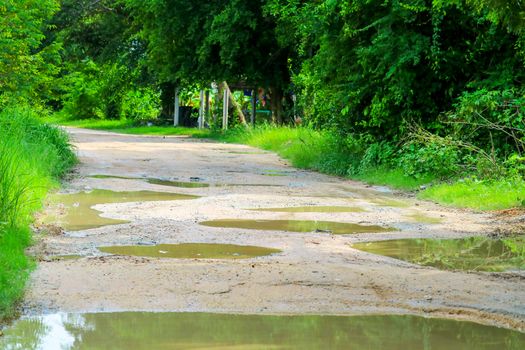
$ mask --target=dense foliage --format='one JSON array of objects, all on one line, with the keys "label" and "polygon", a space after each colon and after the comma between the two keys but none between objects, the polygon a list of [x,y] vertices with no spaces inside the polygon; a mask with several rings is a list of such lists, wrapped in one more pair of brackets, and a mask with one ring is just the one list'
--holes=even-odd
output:
[{"label": "dense foliage", "polygon": [[[172,115],[175,87],[187,88],[184,95],[191,102],[191,92],[225,80],[235,85],[265,89],[275,122],[279,124],[296,122],[332,132],[338,152],[349,154],[350,161],[337,172],[356,176],[375,167],[400,168],[406,175],[421,178],[431,173],[442,179],[469,174],[480,176],[523,176],[525,169],[524,119],[525,9],[521,0],[311,0],[227,0],[200,2],[181,0],[62,0],[60,6],[53,0],[9,2],[2,7],[2,24],[0,73],[0,93],[4,100],[13,95],[44,102],[47,107],[75,119],[126,119],[141,123]],[[220,98],[214,98],[214,112],[220,113]],[[261,109],[263,105],[263,95],[258,95]]]}]

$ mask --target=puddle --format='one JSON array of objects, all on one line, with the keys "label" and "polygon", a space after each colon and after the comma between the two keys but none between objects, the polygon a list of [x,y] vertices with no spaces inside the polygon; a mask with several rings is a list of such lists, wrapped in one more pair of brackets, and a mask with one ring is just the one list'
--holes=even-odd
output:
[{"label": "puddle", "polygon": [[247,183],[240,183],[236,184],[232,184],[216,185],[219,187],[263,187],[283,187],[286,185],[278,184],[271,184],[253,183],[255,184]]},{"label": "puddle", "polygon": [[430,224],[438,224],[443,222],[442,218],[433,217],[426,215],[422,213],[414,213],[412,214],[406,216],[406,217],[417,223]]},{"label": "puddle", "polygon": [[206,183],[194,182],[175,181],[155,178],[130,177],[117,176],[113,175],[91,175],[87,177],[102,179],[117,179],[136,180],[140,180],[145,181],[151,184],[174,187],[185,188],[202,188],[209,187],[209,184]]},{"label": "puddle", "polygon": [[369,201],[379,206],[388,207],[401,208],[405,208],[410,207],[410,204],[402,201],[384,197],[375,197],[373,198],[371,197],[366,199],[370,200]]},{"label": "puddle", "polygon": [[48,256],[43,259],[45,261],[58,261],[71,260],[75,260],[79,259],[83,257],[82,255],[77,255],[72,254],[68,255],[54,255]]},{"label": "puddle", "polygon": [[157,179],[151,178],[147,178],[149,179],[145,179],[148,183],[153,184],[165,186],[177,187],[186,188],[202,188],[209,187],[209,184],[205,183],[195,182],[186,182],[176,181]]},{"label": "puddle", "polygon": [[294,207],[272,208],[258,208],[250,209],[248,210],[257,211],[280,212],[303,213],[311,212],[322,213],[333,213],[356,212],[365,212],[365,210],[361,208],[357,207],[337,206],[303,206],[299,207]]},{"label": "puddle", "polygon": [[[206,183],[200,182],[200,178],[194,178],[195,180],[190,182],[178,181],[167,180],[155,178],[129,177],[118,176],[110,175],[91,175],[87,177],[101,179],[117,179],[136,180],[145,181],[151,184],[166,186],[185,188],[203,188],[210,187],[210,184]],[[252,184],[248,183],[244,184],[214,184],[211,186],[218,187],[235,187],[240,186],[257,187],[261,186],[268,187],[282,187],[285,185],[277,184]]]},{"label": "puddle", "polygon": [[396,229],[374,225],[364,225],[356,224],[325,221],[291,220],[262,220],[230,219],[224,219],[222,220],[216,220],[200,222],[201,225],[213,227],[248,229],[276,231],[311,232],[323,232],[335,234],[373,233],[380,232],[394,231]]},{"label": "puddle", "polygon": [[131,202],[154,201],[185,200],[199,198],[195,196],[163,192],[141,191],[113,192],[115,191],[97,189],[90,192],[83,192],[72,194],[55,194],[48,197],[54,212],[44,219],[45,223],[55,223],[59,225],[67,231],[75,231],[101,227],[108,225],[114,225],[128,222],[129,221],[100,217],[100,211],[90,208],[95,205],[102,204]]},{"label": "puddle", "polygon": [[295,171],[284,170],[274,169],[267,169],[269,170],[264,170],[261,174],[261,175],[268,176],[287,176],[295,174]]},{"label": "puddle", "polygon": [[248,151],[228,151],[227,153],[231,154],[235,154],[252,155],[258,155],[269,154],[268,152]]},{"label": "puddle", "polygon": [[445,269],[450,269],[498,272],[512,270],[525,270],[525,236],[521,236],[503,239],[493,239],[482,237],[473,237],[462,239],[445,239],[441,240],[429,239],[406,239],[352,244],[353,248],[372,253],[391,257],[417,264]]},{"label": "puddle", "polygon": [[456,350],[482,350],[525,349],[525,334],[515,331],[468,322],[410,316],[284,316],[238,315],[202,313],[168,313],[122,312],[123,313],[57,314],[23,318],[6,330],[4,337],[0,338],[0,348],[8,350],[23,349],[101,349],[128,350],[201,349],[378,349],[401,350],[409,349]]},{"label": "puddle", "polygon": [[151,246],[120,246],[100,247],[99,250],[106,253],[121,255],[126,255],[146,257],[169,258],[192,259],[243,259],[269,255],[281,252],[281,250],[255,246],[248,246],[225,244],[186,243],[182,244],[163,244]]}]

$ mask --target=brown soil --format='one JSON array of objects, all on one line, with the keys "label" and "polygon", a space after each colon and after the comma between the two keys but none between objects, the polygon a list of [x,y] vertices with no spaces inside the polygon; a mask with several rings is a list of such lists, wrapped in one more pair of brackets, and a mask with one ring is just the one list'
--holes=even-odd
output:
[{"label": "brown soil", "polygon": [[[34,250],[39,256],[64,255],[82,255],[79,259],[42,259],[33,275],[24,305],[25,314],[34,314],[53,311],[76,312],[119,311],[191,311],[280,314],[320,314],[405,313],[471,320],[525,330],[525,275],[513,273],[476,273],[441,271],[351,249],[349,243],[383,239],[425,237],[448,238],[492,234],[498,225],[493,215],[446,208],[391,193],[386,189],[292,168],[274,154],[254,150],[248,146],[225,144],[181,137],[156,137],[123,135],[69,128],[81,161],[77,176],[64,186],[63,192],[75,192],[97,188],[117,191],[146,190],[182,193],[203,196],[195,200],[106,204],[94,206],[106,217],[130,221],[129,223],[81,231],[44,235]],[[109,245],[199,243],[251,245],[280,249],[283,253],[257,258],[232,260],[192,260],[112,256],[100,252],[96,247]],[[333,235],[321,232],[303,233],[206,227],[197,223],[205,220],[246,219],[321,220],[396,227],[399,231],[348,235]],[[142,180],[87,177],[99,174],[189,181],[197,177],[213,186],[204,188],[180,188],[155,185]],[[360,207],[365,211],[328,213],[255,211],[247,209],[312,205]],[[417,222],[420,216],[442,219],[433,223]],[[237,184],[243,186],[216,186],[212,184]],[[278,172],[281,176],[267,176],[268,172]]]}]

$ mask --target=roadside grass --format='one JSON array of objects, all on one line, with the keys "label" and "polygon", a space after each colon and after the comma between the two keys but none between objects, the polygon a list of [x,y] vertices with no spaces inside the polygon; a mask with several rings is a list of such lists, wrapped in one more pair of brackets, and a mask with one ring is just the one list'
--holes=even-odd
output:
[{"label": "roadside grass", "polygon": [[66,134],[57,128],[42,123],[29,108],[15,107],[4,109],[0,114],[0,184],[0,321],[13,315],[15,302],[22,296],[24,286],[30,271],[34,264],[23,252],[31,242],[31,236],[29,226],[32,220],[32,214],[40,208],[47,191],[58,184],[58,179],[68,171],[76,162],[76,157],[72,151]]},{"label": "roadside grass", "polygon": [[502,180],[479,181],[469,180],[449,184],[445,183],[435,185],[421,192],[418,197],[422,199],[432,200],[439,203],[456,207],[461,207],[470,208],[483,211],[490,210],[498,210],[521,207],[525,207],[525,181],[522,179],[500,179]]},{"label": "roadside grass", "polygon": [[[223,142],[245,144],[266,150],[275,152],[298,168],[314,170],[333,175],[348,177],[374,185],[383,185],[406,191],[418,191],[418,198],[433,201],[441,204],[478,210],[496,210],[524,206],[525,194],[525,181],[519,179],[511,180],[472,181],[448,183],[441,183],[431,174],[418,178],[405,175],[401,168],[376,167],[368,168],[356,174],[348,169],[356,169],[359,165],[361,155],[349,153],[347,149],[342,149],[331,133],[306,128],[278,127],[264,125],[251,129],[233,128],[226,131],[214,130],[200,130],[193,128],[150,126],[133,126],[132,122],[124,120],[66,120],[58,118],[52,121],[58,124],[139,135],[186,135],[199,138],[208,138]],[[428,186],[425,190],[419,190],[422,185]]]},{"label": "roadside grass", "polygon": [[430,184],[435,181],[434,176],[428,175],[418,178],[405,175],[402,169],[393,169],[382,167],[377,167],[379,168],[368,169],[359,174],[351,176],[353,179],[362,181],[372,185],[387,185],[393,188],[403,190],[412,191],[420,188],[421,186]]},{"label": "roadside grass", "polygon": [[122,119],[113,120],[97,119],[88,119],[76,120],[65,118],[59,115],[54,115],[45,119],[46,122],[57,125],[99,130],[109,131],[118,133],[138,135],[151,135],[168,136],[183,135],[201,137],[209,135],[209,130],[184,127],[162,126],[138,126],[134,124],[132,120]]}]

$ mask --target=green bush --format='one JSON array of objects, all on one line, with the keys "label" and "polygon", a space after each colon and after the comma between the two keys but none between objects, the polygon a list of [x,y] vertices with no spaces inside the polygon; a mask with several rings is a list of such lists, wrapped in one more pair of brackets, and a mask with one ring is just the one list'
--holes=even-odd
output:
[{"label": "green bush", "polygon": [[423,144],[414,142],[406,144],[402,147],[398,162],[399,167],[403,170],[406,175],[418,178],[431,174],[438,178],[444,179],[449,178],[459,173],[461,169],[460,164],[460,153],[457,148],[449,145],[437,143],[433,143]]},{"label": "green bush", "polygon": [[470,92],[466,92],[459,98],[452,111],[447,114],[447,122],[454,126],[453,131],[457,138],[461,138],[465,142],[469,142],[501,159],[505,159],[516,153],[525,153],[525,96],[524,91],[513,89],[490,90],[483,88]]},{"label": "green bush", "polygon": [[160,109],[160,93],[148,88],[128,91],[123,98],[121,109],[121,118],[130,119],[137,121],[148,121],[156,119],[158,117]]},{"label": "green bush", "polygon": [[100,78],[100,69],[93,61],[87,61],[76,71],[64,77],[63,84],[65,88],[65,92],[63,96],[63,109],[65,113],[75,119],[104,118],[106,107],[101,96],[101,91],[103,87]]}]

